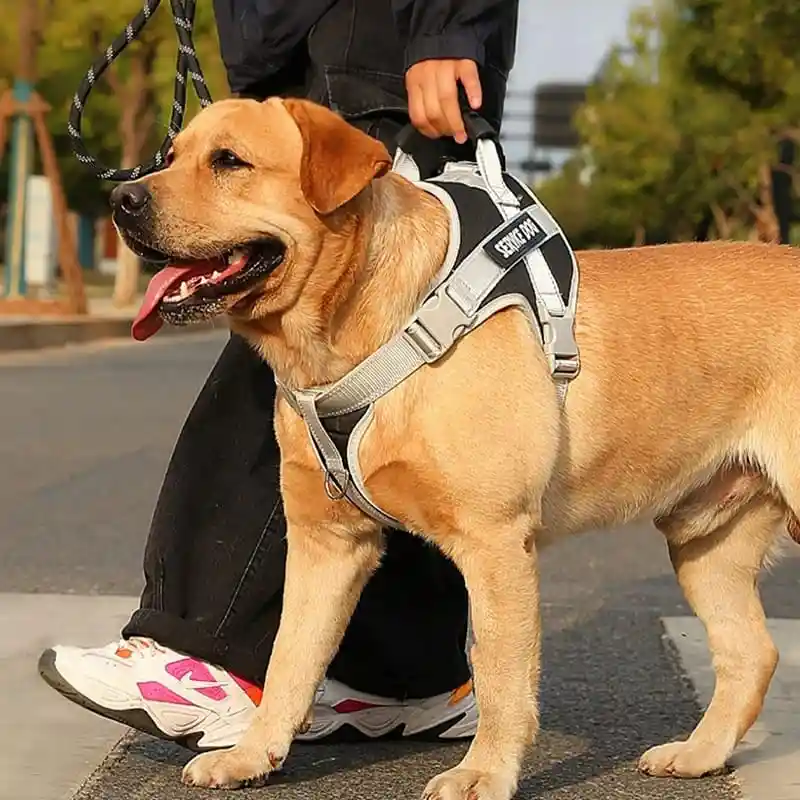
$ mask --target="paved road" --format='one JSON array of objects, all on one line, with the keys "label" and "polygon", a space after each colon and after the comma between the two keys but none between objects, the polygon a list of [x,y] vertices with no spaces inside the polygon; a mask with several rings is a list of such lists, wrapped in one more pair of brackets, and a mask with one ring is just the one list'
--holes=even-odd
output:
[{"label": "paved road", "polygon": [[[0,358],[0,639],[0,676],[7,693],[19,685],[11,714],[0,721],[0,770],[12,780],[0,789],[1,800],[47,800],[70,797],[116,742],[123,729],[96,719],[51,693],[35,679],[35,652],[54,638],[82,643],[103,642],[113,637],[141,587],[140,555],[155,494],[184,414],[221,346],[220,334],[165,339],[146,345],[119,344]],[[544,664],[542,742],[528,762],[519,797],[642,800],[730,800],[743,797],[738,774],[691,782],[649,780],[635,774],[635,758],[648,746],[686,733],[699,716],[694,687],[705,698],[707,661],[675,585],[662,542],[651,526],[644,525],[611,534],[585,536],[554,548],[544,557]],[[369,746],[298,746],[283,777],[268,789],[247,791],[253,798],[415,798],[430,775],[458,760],[461,745],[374,744]],[[126,736],[78,793],[79,800],[177,800],[210,795],[178,786],[178,775],[187,753],[143,736]],[[771,616],[800,620],[799,561],[792,557],[773,573],[764,589]],[[795,787],[780,794],[745,780],[744,795],[755,800],[800,800],[800,769]],[[787,677],[785,694],[800,709],[800,692]],[[781,634],[791,642],[795,623],[788,621]],[[243,797],[242,793],[216,792],[215,800]],[[44,751],[53,747],[60,757],[43,759]],[[800,657],[787,668],[800,676]],[[800,732],[788,730],[784,743]]]}]

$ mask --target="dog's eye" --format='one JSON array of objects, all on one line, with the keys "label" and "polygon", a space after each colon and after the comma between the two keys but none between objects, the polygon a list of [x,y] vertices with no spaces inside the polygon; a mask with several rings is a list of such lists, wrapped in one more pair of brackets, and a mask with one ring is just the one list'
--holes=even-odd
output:
[{"label": "dog's eye", "polygon": [[220,149],[213,152],[210,159],[211,165],[214,169],[233,169],[251,166],[239,157],[232,151],[228,149]]}]

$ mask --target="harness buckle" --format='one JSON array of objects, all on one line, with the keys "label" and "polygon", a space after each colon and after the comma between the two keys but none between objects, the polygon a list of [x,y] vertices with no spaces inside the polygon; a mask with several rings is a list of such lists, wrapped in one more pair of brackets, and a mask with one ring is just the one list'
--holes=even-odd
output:
[{"label": "harness buckle", "polygon": [[440,287],[424,303],[404,331],[406,338],[414,347],[425,362],[430,364],[440,359],[469,328],[474,318],[466,313],[452,297],[445,287]]},{"label": "harness buckle", "polygon": [[580,373],[580,358],[577,343],[574,337],[574,318],[570,316],[556,316],[548,315],[543,320],[543,325],[545,336],[544,348],[550,362],[552,375],[555,380],[571,381]]},{"label": "harness buckle", "polygon": [[571,381],[578,376],[580,369],[580,361],[577,355],[573,358],[566,358],[562,357],[554,358],[554,363],[552,371],[553,379],[558,380]]}]

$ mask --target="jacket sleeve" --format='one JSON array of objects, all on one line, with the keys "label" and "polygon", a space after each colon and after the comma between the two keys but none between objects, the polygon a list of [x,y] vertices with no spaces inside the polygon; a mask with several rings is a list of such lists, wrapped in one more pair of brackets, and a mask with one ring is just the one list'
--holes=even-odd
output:
[{"label": "jacket sleeve", "polygon": [[406,37],[406,68],[420,61],[431,59],[469,59],[483,66],[485,58],[485,42],[507,17],[515,17],[519,0],[392,0],[398,29]]},{"label": "jacket sleeve", "polygon": [[335,0],[213,0],[222,59],[225,65],[229,84],[232,92],[237,93],[281,70],[290,60],[295,49],[307,36],[312,27]]}]

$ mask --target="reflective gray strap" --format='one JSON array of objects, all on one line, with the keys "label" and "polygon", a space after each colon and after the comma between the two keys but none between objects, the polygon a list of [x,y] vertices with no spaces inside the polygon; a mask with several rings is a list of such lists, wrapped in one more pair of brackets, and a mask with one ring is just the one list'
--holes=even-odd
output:
[{"label": "reflective gray strap", "polygon": [[[496,146],[492,140],[484,139],[477,143],[476,151],[477,161],[488,191],[493,197],[500,213],[508,221],[520,212],[520,204],[516,197],[506,184],[503,178],[502,166]],[[542,244],[526,256],[526,265],[536,293],[544,305],[549,316],[564,316],[566,310],[557,284],[541,251]],[[547,234],[549,238],[561,232],[555,221],[531,190],[530,195],[535,199],[536,205],[524,209]]]},{"label": "reflective gray strap", "polygon": [[[541,245],[525,257],[527,268],[536,293],[544,305],[549,316],[565,316],[566,310],[558,286],[542,252]],[[547,234],[549,238],[561,232],[559,227],[553,218],[536,197],[537,204],[524,209]],[[520,210],[502,203],[498,205],[500,212],[506,220],[511,220]]]},{"label": "reflective gray strap", "polygon": [[[544,345],[556,381],[570,381],[578,374],[580,368],[578,348],[574,338],[574,320],[577,298],[578,269],[573,255],[574,278],[568,306],[564,303],[559,288],[542,252],[541,245],[525,257],[526,266],[539,303],[540,318],[545,329]],[[492,271],[496,274],[499,269],[486,258],[480,258],[485,241],[473,252],[445,282],[448,294],[470,316],[485,296],[491,291],[499,277],[487,282],[486,278]],[[503,217],[508,220],[520,212],[518,200],[505,183],[497,147],[492,140],[484,139],[476,144],[476,159],[480,170],[482,186],[489,192]],[[536,204],[524,209],[548,236],[563,235],[563,231],[531,189],[527,192]],[[435,352],[431,338],[425,334],[433,326],[440,328],[452,324],[452,313],[439,324],[429,314],[425,324],[416,326],[410,333],[419,332],[419,345],[431,352]],[[415,161],[407,154],[400,150],[395,157],[396,170],[412,179],[418,172]],[[446,313],[448,309],[446,303],[439,303],[435,314]],[[371,394],[372,402],[380,396]]]},{"label": "reflective gray strap", "polygon": [[541,250],[537,250],[527,256],[527,267],[537,294],[544,304],[549,316],[563,317],[567,311],[557,284]]},{"label": "reflective gray strap", "polygon": [[276,380],[277,386],[291,407],[302,416],[311,437],[316,445],[316,451],[324,474],[325,490],[330,498],[336,500],[346,498],[361,511],[384,526],[402,528],[402,524],[372,503],[367,494],[365,485],[358,468],[358,447],[372,416],[371,409],[356,426],[348,442],[348,460],[356,466],[356,471],[351,474],[344,462],[338,449],[321,422],[316,407],[316,392],[312,390],[290,390]]},{"label": "reflective gray strap", "polygon": [[504,182],[502,166],[495,142],[490,139],[480,139],[476,145],[476,159],[486,186],[501,210],[506,210],[513,214],[519,211],[519,202],[514,194]]},{"label": "reflective gray strap", "polygon": [[351,484],[352,494],[348,494],[348,498],[358,506],[363,512],[387,527],[400,529],[404,527],[399,521],[384,512],[372,502],[361,473],[358,453],[362,439],[372,421],[374,410],[371,405],[367,412],[358,422],[352,432],[347,446],[348,460],[352,467],[351,472]]},{"label": "reflective gray strap", "polygon": [[297,408],[307,426],[309,433],[315,444],[325,473],[326,490],[330,496],[337,494],[344,496],[349,488],[350,476],[347,468],[335,444],[330,437],[322,424],[317,410],[316,401],[317,395],[316,391],[297,390],[291,393]]},{"label": "reflective gray strap", "polygon": [[399,147],[397,147],[393,161],[392,170],[413,182],[420,182],[420,173],[419,168],[414,158]]},{"label": "reflective gray strap", "polygon": [[[347,444],[347,459],[352,471],[345,464],[337,447],[322,424],[319,406],[321,396],[319,390],[290,390],[276,379],[277,387],[288,403],[303,419],[316,446],[315,450],[324,473],[325,489],[329,497],[336,500],[346,498],[363,513],[386,527],[403,528],[402,523],[384,512],[372,502],[360,471],[358,450],[363,436],[372,420],[374,413],[373,403],[369,403],[367,412],[356,425]],[[496,299],[479,310],[471,321],[472,326],[477,326],[500,310],[514,306],[523,311],[535,335],[540,336],[539,323],[525,296],[516,294],[509,294]],[[417,368],[430,360],[417,350],[416,355],[409,360],[405,369]],[[559,401],[563,405],[565,401],[568,382],[562,380],[554,382]],[[398,338],[397,343],[403,341],[407,345],[409,340]],[[368,403],[360,403],[354,408],[362,407]],[[451,301],[451,308],[459,308]]]},{"label": "reflective gray strap", "polygon": [[[572,253],[574,277],[569,306],[565,305],[556,281],[540,248],[546,240],[533,251],[525,256],[525,264],[539,304],[538,309],[544,336],[543,346],[550,362],[553,379],[559,384],[567,383],[576,377],[580,369],[579,353],[574,335],[575,306],[577,302],[577,293],[575,289],[578,280],[577,265]],[[528,190],[536,205],[526,208],[523,213],[528,213],[550,238],[557,235],[564,236],[563,231],[533,192]],[[515,210],[501,204],[498,209],[506,219],[512,219]],[[566,385],[559,387],[559,397],[563,404],[566,394]]]},{"label": "reflective gray strap", "polygon": [[[438,288],[427,298],[402,331],[332,386],[321,389],[317,397],[317,410],[321,417],[344,414],[374,402],[427,363],[433,363],[444,355],[462,335],[474,325],[476,310],[506,272],[485,254],[483,247],[495,234],[494,229]],[[551,219],[533,207],[520,213],[529,214],[549,237],[557,233]]]},{"label": "reflective gray strap", "polygon": [[[494,237],[497,230],[493,230],[463,262],[452,274],[446,283],[448,287],[448,292],[466,313],[472,315],[506,272],[499,266],[486,255],[483,246]],[[525,215],[531,217],[546,236],[534,252],[526,257],[529,258],[535,253],[540,253],[541,246],[558,233],[558,229],[551,217],[536,205],[509,215],[507,219]],[[544,261],[548,277],[558,291],[548,267]],[[539,294],[537,284],[533,284]],[[552,291],[548,285],[547,292]]]},{"label": "reflective gray strap", "polygon": [[296,399],[293,391],[289,389],[274,375],[276,386],[280,395],[285,399],[288,404],[296,413],[302,417],[302,414],[300,406]]},{"label": "reflective gray strap", "polygon": [[317,401],[317,408],[321,418],[345,414],[372,403],[403,381],[426,363],[419,350],[405,331],[393,338],[332,386],[322,390]]},{"label": "reflective gray strap", "polygon": [[458,256],[462,236],[461,231],[461,222],[456,205],[451,195],[436,183],[430,182],[418,182],[418,186],[438,199],[447,210],[449,218],[449,238],[447,250],[443,263],[428,288],[426,296],[434,291],[439,285],[445,281],[452,271]]}]

